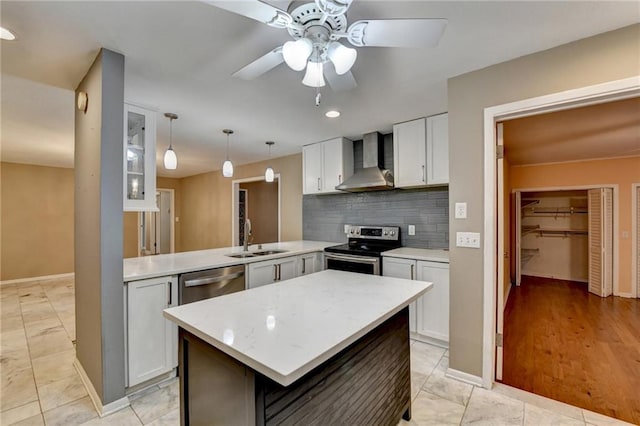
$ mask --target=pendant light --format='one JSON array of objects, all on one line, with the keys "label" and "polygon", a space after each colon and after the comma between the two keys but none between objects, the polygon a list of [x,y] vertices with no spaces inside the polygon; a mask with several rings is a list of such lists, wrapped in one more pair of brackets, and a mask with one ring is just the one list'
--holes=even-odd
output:
[{"label": "pendant light", "polygon": [[226,154],[226,158],[223,164],[222,171],[223,176],[226,177],[232,177],[233,175],[233,165],[229,159],[229,135],[233,134],[234,132],[233,130],[229,129],[223,129],[223,133],[226,134],[227,140]]},{"label": "pendant light", "polygon": [[[268,166],[265,171],[265,181],[270,183],[275,181],[274,180],[274,171],[272,167]],[[271,146],[275,144],[276,143],[272,141],[268,141],[264,143],[269,146],[269,160],[271,157]]]},{"label": "pendant light", "polygon": [[177,167],[177,157],[175,152],[172,147],[172,124],[173,120],[178,119],[177,115],[173,113],[164,113],[165,117],[169,118],[170,122],[170,144],[164,155],[164,167],[169,170],[175,170]]}]

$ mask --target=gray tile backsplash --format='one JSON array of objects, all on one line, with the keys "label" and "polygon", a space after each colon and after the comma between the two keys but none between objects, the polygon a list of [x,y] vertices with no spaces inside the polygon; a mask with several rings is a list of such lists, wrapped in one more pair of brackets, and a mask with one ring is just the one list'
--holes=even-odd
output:
[{"label": "gray tile backsplash", "polygon": [[[399,190],[321,195],[304,195],[303,200],[303,239],[308,240],[346,242],[347,238],[344,232],[344,224],[363,225],[385,225],[401,227],[401,240],[403,246],[421,248],[449,248],[448,186],[415,190]],[[409,236],[407,232],[408,225],[416,225],[416,236]],[[362,156],[360,151],[360,165]]]}]

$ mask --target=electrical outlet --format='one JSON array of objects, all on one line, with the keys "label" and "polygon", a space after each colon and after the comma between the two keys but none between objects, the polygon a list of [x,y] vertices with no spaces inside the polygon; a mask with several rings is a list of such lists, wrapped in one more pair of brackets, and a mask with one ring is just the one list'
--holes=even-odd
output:
[{"label": "electrical outlet", "polygon": [[346,224],[344,226],[344,233],[347,234],[348,234],[350,229],[350,225]]},{"label": "electrical outlet", "polygon": [[408,225],[408,235],[411,236],[415,236],[415,225]]},{"label": "electrical outlet", "polygon": [[461,202],[459,203],[455,203],[455,218],[458,219],[466,219],[467,217],[467,203],[465,202]]},{"label": "electrical outlet", "polygon": [[456,247],[480,248],[480,233],[470,232],[456,232]]}]

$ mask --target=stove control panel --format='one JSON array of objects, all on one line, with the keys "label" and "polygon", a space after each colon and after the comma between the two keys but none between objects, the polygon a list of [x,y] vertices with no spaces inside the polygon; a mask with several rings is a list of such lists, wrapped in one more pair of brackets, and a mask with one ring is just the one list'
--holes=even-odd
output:
[{"label": "stove control panel", "polygon": [[347,234],[349,238],[362,239],[390,240],[395,241],[399,240],[400,236],[400,227],[384,226],[369,226],[353,225],[349,227]]}]

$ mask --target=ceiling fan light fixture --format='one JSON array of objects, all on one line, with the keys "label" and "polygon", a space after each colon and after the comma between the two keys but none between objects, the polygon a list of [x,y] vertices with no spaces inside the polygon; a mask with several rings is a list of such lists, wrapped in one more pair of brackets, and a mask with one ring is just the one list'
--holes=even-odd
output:
[{"label": "ceiling fan light fixture", "polygon": [[357,56],[357,52],[354,48],[349,48],[336,41],[333,41],[328,44],[327,51],[327,55],[334,65],[335,66],[335,70],[338,75],[342,75],[349,71],[356,61]]},{"label": "ceiling fan light fixture", "polygon": [[307,65],[306,72],[304,77],[302,83],[307,86],[316,88],[325,86],[325,82],[323,74],[323,66],[322,62],[315,62],[309,61]]},{"label": "ceiling fan light fixture", "polygon": [[3,27],[0,27],[0,39],[10,41],[15,40],[16,37],[15,36],[11,31]]},{"label": "ceiling fan light fixture", "polygon": [[307,64],[307,61],[313,50],[312,41],[306,38],[301,38],[295,41],[289,41],[284,44],[282,50],[282,54],[285,61],[290,68],[296,71],[302,71]]}]

